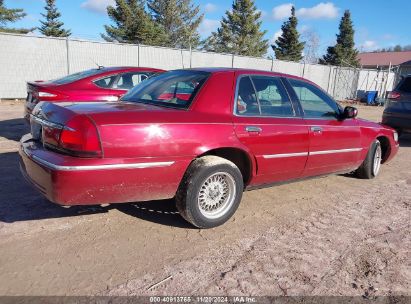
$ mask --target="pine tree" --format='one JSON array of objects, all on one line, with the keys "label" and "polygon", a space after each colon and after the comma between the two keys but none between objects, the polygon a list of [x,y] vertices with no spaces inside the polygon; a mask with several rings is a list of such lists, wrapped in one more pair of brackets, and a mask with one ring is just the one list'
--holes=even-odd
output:
[{"label": "pine tree", "polygon": [[219,28],[208,37],[204,43],[203,49],[211,51],[230,53],[240,55],[253,56],[260,57],[266,54],[268,46],[268,40],[263,39],[266,32],[261,30],[261,12],[258,11],[253,0],[234,0],[231,11],[226,11],[225,15],[222,20]]},{"label": "pine tree", "polygon": [[299,41],[300,35],[297,29],[298,21],[297,17],[295,15],[295,9],[293,6],[291,9],[291,15],[287,21],[281,27],[282,31],[282,35],[275,41],[275,44],[271,46],[275,53],[276,59],[283,60],[295,61],[297,62],[301,61],[303,57],[302,52],[304,48],[305,43]]},{"label": "pine tree", "polygon": [[61,14],[58,10],[56,6],[55,0],[46,0],[46,4],[45,8],[46,12],[45,14],[41,14],[45,19],[45,21],[41,21],[41,25],[38,30],[45,36],[60,37],[67,37],[71,35],[71,31],[61,28],[65,24],[59,20]]},{"label": "pine tree", "polygon": [[167,38],[163,28],[152,20],[151,16],[145,11],[145,0],[115,0],[115,7],[111,6],[107,6],[107,12],[114,25],[105,25],[106,34],[101,34],[102,38],[111,42],[115,41],[117,42],[138,44],[157,45],[166,45]]},{"label": "pine tree", "polygon": [[339,34],[337,34],[337,42],[335,46],[328,47],[327,52],[320,61],[320,63],[325,64],[337,65],[342,66],[359,66],[359,62],[357,56],[359,52],[355,49],[354,38],[354,31],[350,11],[346,10],[340,22],[339,27]]},{"label": "pine tree", "polygon": [[193,5],[191,0],[148,0],[148,7],[156,23],[160,24],[164,29],[167,36],[167,45],[173,47],[181,48],[196,47],[199,45],[200,37],[197,30],[203,18],[203,14],[199,15],[199,6]]},{"label": "pine tree", "polygon": [[23,29],[10,28],[6,27],[7,23],[12,23],[21,19],[25,17],[27,15],[26,14],[23,9],[7,9],[4,4],[4,0],[0,0],[0,32],[18,33],[25,34],[35,29],[36,28],[27,29],[21,28]]},{"label": "pine tree", "polygon": [[403,50],[401,46],[402,45],[396,45],[393,49],[394,52],[401,52]]}]

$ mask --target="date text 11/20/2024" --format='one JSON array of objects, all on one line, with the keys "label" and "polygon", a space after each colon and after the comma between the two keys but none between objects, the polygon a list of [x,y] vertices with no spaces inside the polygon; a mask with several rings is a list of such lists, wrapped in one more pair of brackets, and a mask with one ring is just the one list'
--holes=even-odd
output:
[{"label": "date text 11/20/2024", "polygon": [[187,296],[156,296],[149,299],[150,303],[257,303],[257,299],[255,297],[243,296],[233,296],[229,297],[223,296],[197,296],[193,297]]}]

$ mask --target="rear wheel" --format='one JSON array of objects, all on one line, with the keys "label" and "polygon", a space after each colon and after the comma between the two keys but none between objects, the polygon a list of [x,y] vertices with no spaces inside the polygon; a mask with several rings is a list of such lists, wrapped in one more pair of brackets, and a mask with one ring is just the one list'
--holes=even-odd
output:
[{"label": "rear wheel", "polygon": [[184,176],[176,195],[176,206],[183,218],[195,226],[201,228],[210,228],[218,226],[226,222],[235,212],[238,207],[242,197],[243,187],[243,180],[241,172],[235,164],[225,159],[215,156],[205,156],[194,161],[190,166]]},{"label": "rear wheel", "polygon": [[372,144],[363,163],[361,165],[355,172],[357,176],[357,177],[365,179],[371,179],[376,177],[379,173],[381,168],[382,156],[382,151],[380,142],[376,139]]}]

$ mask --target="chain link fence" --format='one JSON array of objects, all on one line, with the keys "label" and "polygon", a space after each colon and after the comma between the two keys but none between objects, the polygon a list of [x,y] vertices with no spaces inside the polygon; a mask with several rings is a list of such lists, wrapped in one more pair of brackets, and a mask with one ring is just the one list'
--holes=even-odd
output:
[{"label": "chain link fence", "polygon": [[[73,39],[42,37],[12,34],[0,33],[0,99],[15,98],[26,98],[26,81],[55,79],[69,74],[99,66],[135,66],[161,68],[166,70],[182,68],[201,67],[221,67],[250,68],[285,73],[306,78],[316,83],[331,95],[338,100],[357,98],[358,92],[363,90],[365,77],[371,78],[370,73],[378,73],[376,71],[301,63],[216,53],[193,50],[193,51],[160,47],[91,41]],[[389,73],[393,75],[381,76],[386,83],[379,89],[387,91],[391,90],[393,84],[387,79],[394,79],[394,73]],[[365,85],[366,90],[369,85]]]}]

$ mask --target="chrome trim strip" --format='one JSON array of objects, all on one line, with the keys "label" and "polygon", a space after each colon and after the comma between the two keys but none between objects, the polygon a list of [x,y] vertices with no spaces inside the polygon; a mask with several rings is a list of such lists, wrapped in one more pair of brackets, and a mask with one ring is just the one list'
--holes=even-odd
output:
[{"label": "chrome trim strip", "polygon": [[[57,165],[49,162],[34,155],[31,155],[31,158],[38,163],[47,167],[50,169],[62,171],[81,171],[96,170],[119,169],[140,169],[160,167],[164,167],[171,166],[175,161],[163,162],[151,162],[143,163],[121,164],[117,164],[97,165],[75,166],[71,166]],[[25,150],[23,151],[30,157]]]},{"label": "chrome trim strip", "polygon": [[290,153],[280,154],[263,155],[263,158],[267,159],[280,158],[297,157],[301,156],[316,155],[320,155],[337,153],[358,152],[363,150],[363,148],[352,148],[348,149],[330,150],[317,151],[307,152]]},{"label": "chrome trim strip", "polygon": [[315,151],[311,151],[310,150],[309,155],[321,155],[326,154],[341,153],[354,152],[358,152],[363,150],[363,148],[349,148],[351,149],[347,149],[331,150]]},{"label": "chrome trim strip", "polygon": [[57,129],[62,129],[65,127],[59,124],[48,121],[38,117],[31,114],[30,113],[31,118],[41,125]]},{"label": "chrome trim strip", "polygon": [[299,157],[297,156],[308,156],[308,152],[301,152],[297,153],[293,153],[277,154],[267,155],[263,155],[263,158],[267,159],[278,158]]},{"label": "chrome trim strip", "polygon": [[31,114],[30,115],[33,119],[34,120],[38,123],[43,126],[45,126],[60,130],[66,130],[75,131],[74,129],[69,127],[65,126],[52,122],[48,121],[38,117]]}]

